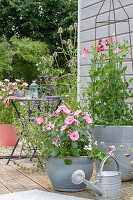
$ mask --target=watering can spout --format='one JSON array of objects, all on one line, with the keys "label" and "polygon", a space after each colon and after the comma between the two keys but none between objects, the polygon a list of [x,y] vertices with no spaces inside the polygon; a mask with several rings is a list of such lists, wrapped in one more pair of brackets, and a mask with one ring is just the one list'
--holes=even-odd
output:
[{"label": "watering can spout", "polygon": [[76,170],[72,175],[72,182],[77,185],[83,183],[84,183],[91,189],[95,192],[100,196],[102,196],[103,195],[103,191],[99,188],[90,182],[85,179],[85,173],[81,170]]}]

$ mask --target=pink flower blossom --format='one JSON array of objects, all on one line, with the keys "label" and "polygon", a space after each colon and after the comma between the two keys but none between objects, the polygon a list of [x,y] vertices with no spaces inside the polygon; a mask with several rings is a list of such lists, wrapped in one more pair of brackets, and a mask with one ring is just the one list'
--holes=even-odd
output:
[{"label": "pink flower blossom", "polygon": [[36,119],[35,122],[37,122],[39,124],[43,123],[43,119],[40,117]]},{"label": "pink flower blossom", "polygon": [[15,79],[16,82],[20,82],[20,80],[19,79]]},{"label": "pink flower blossom", "polygon": [[69,130],[68,133],[71,133],[73,131]]},{"label": "pink flower blossom", "polygon": [[116,55],[117,54],[121,53],[120,49],[118,48],[116,48],[115,51]]},{"label": "pink flower blossom", "polygon": [[0,80],[0,86],[4,86],[4,85]]},{"label": "pink flower blossom", "polygon": [[5,91],[5,89],[3,88],[0,90]]},{"label": "pink flower blossom", "polygon": [[64,104],[60,106],[59,106],[57,110],[56,111],[57,116],[58,116],[60,111],[62,111],[67,114],[70,114],[71,113],[71,109],[70,111]]},{"label": "pink flower blossom", "polygon": [[54,128],[55,125],[53,123],[52,125],[50,121],[48,125],[47,123],[47,130],[52,130],[50,129]]},{"label": "pink flower blossom", "polygon": [[63,126],[62,126],[60,130],[61,132],[65,130],[67,128],[67,124]]},{"label": "pink flower blossom", "polygon": [[44,125],[42,130],[45,131],[45,127]]},{"label": "pink flower blossom", "polygon": [[13,84],[12,82],[12,86],[17,86],[17,83],[15,81]]},{"label": "pink flower blossom", "polygon": [[4,81],[9,82],[9,79],[4,79]]},{"label": "pink flower blossom", "polygon": [[73,121],[74,123],[75,119],[73,116],[67,116],[66,120],[65,118],[65,123],[68,124],[72,124]]},{"label": "pink flower blossom", "polygon": [[12,86],[14,87],[12,88],[16,90],[18,88],[16,86]]},{"label": "pink flower blossom", "polygon": [[87,111],[86,114],[84,118],[88,124],[93,122],[93,119],[91,119],[89,114],[88,113]]},{"label": "pink flower blossom", "polygon": [[114,43],[116,43],[116,40],[111,41]]},{"label": "pink flower blossom", "polygon": [[1,97],[0,95],[0,100],[3,99],[2,95]]},{"label": "pink flower blossom", "polygon": [[22,102],[19,102],[19,103],[21,106],[26,105]]},{"label": "pink flower blossom", "polygon": [[10,90],[9,94],[14,94],[14,91],[12,90]]},{"label": "pink flower blossom", "polygon": [[81,110],[77,110],[74,114],[74,116],[78,116],[82,111]]},{"label": "pink flower blossom", "polygon": [[72,141],[77,141],[79,139],[79,135],[77,131],[73,131],[75,132],[72,132],[68,135]]},{"label": "pink flower blossom", "polygon": [[113,148],[110,148],[110,147],[106,150],[109,151],[113,151]]},{"label": "pink flower blossom", "polygon": [[81,53],[81,57],[82,59],[86,58],[86,56],[85,52],[83,53]]},{"label": "pink flower blossom", "polygon": [[24,87],[23,86],[27,87],[28,85],[29,84],[25,82],[20,86]]}]

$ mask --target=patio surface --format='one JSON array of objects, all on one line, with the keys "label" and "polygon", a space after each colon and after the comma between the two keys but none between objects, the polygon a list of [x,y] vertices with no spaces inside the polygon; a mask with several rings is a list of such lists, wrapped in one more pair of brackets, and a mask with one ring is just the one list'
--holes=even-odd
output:
[{"label": "patio surface", "polygon": [[[25,158],[17,160],[14,157],[14,159],[19,165],[23,164],[23,168],[17,165],[12,161],[10,161],[9,165],[6,165],[8,155],[10,154],[12,148],[6,147],[0,147],[0,194],[6,194],[16,192],[31,190],[35,189],[45,191],[57,193],[65,195],[80,197],[82,198],[95,199],[95,197],[94,192],[87,187],[84,191],[80,192],[72,193],[74,192],[59,192],[54,190],[51,184],[46,172],[44,171],[35,171],[35,167],[33,165],[29,160],[29,158]],[[133,196],[133,179],[132,181],[124,182],[122,184],[122,200],[130,200]],[[19,156],[20,149],[19,147],[15,153],[15,156]],[[29,170],[24,170],[24,166],[28,167]],[[94,179],[94,173],[93,176],[91,180],[93,183]]]}]

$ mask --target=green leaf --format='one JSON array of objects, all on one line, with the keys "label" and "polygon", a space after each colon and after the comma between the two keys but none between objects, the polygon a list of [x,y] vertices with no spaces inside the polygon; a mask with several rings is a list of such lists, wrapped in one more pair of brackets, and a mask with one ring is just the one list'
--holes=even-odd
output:
[{"label": "green leaf", "polygon": [[66,165],[71,165],[72,164],[72,160],[68,159],[65,159],[64,162]]}]

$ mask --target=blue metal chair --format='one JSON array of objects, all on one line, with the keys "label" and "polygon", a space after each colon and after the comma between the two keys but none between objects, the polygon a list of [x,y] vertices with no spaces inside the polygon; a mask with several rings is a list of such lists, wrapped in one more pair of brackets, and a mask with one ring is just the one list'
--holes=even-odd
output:
[{"label": "blue metal chair", "polygon": [[[30,106],[30,102],[28,100],[28,107],[29,121],[30,119],[31,114],[34,114],[34,110],[36,106],[41,110],[42,108],[45,109],[45,114],[49,112],[52,113],[57,109],[61,102],[63,98],[61,98],[61,90],[57,86],[50,84],[42,84],[38,86],[38,88],[39,98],[35,100],[34,98],[34,102],[32,104],[32,106]],[[27,126],[25,124],[25,119],[21,117],[21,113],[19,113],[17,108],[13,100],[12,102],[17,113],[20,121],[22,121],[23,126]],[[7,166],[8,165],[12,157],[20,139],[19,137],[18,139],[14,147],[14,148],[11,153],[7,162]],[[37,148],[33,147],[34,152],[32,157],[31,160],[36,153],[36,149]],[[20,156],[21,158],[22,149],[21,150],[19,158]],[[47,101],[46,99],[47,96]],[[39,116],[39,113],[38,114]]]}]

